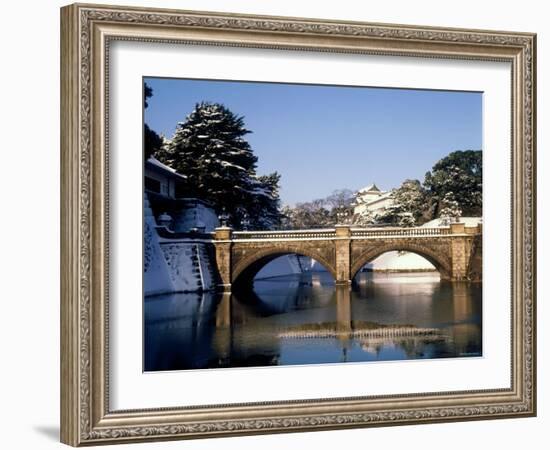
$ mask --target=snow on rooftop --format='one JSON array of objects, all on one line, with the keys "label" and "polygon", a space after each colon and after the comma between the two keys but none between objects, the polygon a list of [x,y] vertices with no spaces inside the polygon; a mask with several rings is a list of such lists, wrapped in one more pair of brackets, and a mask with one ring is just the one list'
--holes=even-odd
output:
[{"label": "snow on rooftop", "polygon": [[151,164],[173,173],[176,173],[176,170],[164,164],[158,160],[153,156],[150,156],[147,162]]},{"label": "snow on rooftop", "polygon": [[386,199],[390,198],[393,196],[393,192],[389,191],[384,193],[383,193],[378,197],[370,201],[366,202],[366,205],[377,204],[375,203],[381,202]]},{"label": "snow on rooftop", "polygon": [[146,162],[151,165],[156,167],[164,171],[170,172],[172,174],[179,177],[183,178],[187,178],[187,176],[177,173],[177,171],[171,167],[163,163],[158,160],[153,156],[150,156],[148,160]]},{"label": "snow on rooftop", "polygon": [[360,195],[358,195],[353,203],[354,206],[363,205],[370,206],[375,204],[380,203],[392,197],[394,192],[390,191],[384,192],[380,191],[380,195],[374,198],[368,199],[366,199]]},{"label": "snow on rooftop", "polygon": [[379,188],[377,187],[375,183],[373,183],[363,188],[358,191],[359,193],[374,192],[381,192]]}]

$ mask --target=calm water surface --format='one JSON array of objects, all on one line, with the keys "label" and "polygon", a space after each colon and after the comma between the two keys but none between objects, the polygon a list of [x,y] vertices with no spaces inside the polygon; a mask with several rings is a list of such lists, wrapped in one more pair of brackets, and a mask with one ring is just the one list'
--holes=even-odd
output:
[{"label": "calm water surface", "polygon": [[327,363],[481,356],[481,337],[482,319],[481,284],[440,282],[438,274],[426,273],[386,274],[361,273],[352,288],[335,286],[327,272],[316,272],[307,274],[281,277],[255,281],[253,290],[230,294],[208,293],[188,293],[146,297],[144,304],[144,369],[148,371]]}]

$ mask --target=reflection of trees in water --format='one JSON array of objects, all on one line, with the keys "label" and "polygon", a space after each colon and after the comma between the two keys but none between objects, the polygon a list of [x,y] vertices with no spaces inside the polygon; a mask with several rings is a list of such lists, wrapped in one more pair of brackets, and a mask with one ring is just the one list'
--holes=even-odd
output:
[{"label": "reflection of trees in water", "polygon": [[176,320],[189,321],[197,320],[202,316],[210,316],[216,308],[220,294],[212,292],[205,292],[201,293],[183,293],[146,297],[144,303],[144,315],[147,323],[150,327],[157,323],[162,327],[164,323]]},{"label": "reflection of trees in water", "polygon": [[165,295],[146,298],[144,302],[144,343],[145,347],[144,356],[144,367],[145,371],[154,370],[174,370],[203,367],[210,358],[210,343],[214,329],[213,324],[214,311],[216,311],[218,296],[208,292],[202,294],[188,293]]},{"label": "reflection of trees in water", "polygon": [[[438,349],[443,349],[447,348],[446,343],[448,342],[448,338],[434,336],[432,339],[420,338],[415,338],[395,340],[394,345],[402,349],[409,359],[423,358],[427,356],[434,357],[439,357],[444,356],[436,354]],[[434,344],[444,344],[442,345],[432,345]]]},{"label": "reflection of trees in water", "polygon": [[327,283],[322,274],[311,272],[287,277],[279,277],[275,279],[264,279],[255,282],[254,289],[243,289],[233,292],[234,299],[245,307],[249,312],[264,316],[283,313],[294,310],[309,309],[329,304],[333,297],[333,283]]},{"label": "reflection of trees in water", "polygon": [[[427,356],[434,357],[439,357],[429,351],[432,350],[448,342],[448,338],[441,336],[432,336],[420,338],[411,337],[404,339],[389,339],[385,338],[377,339],[370,339],[366,341],[359,340],[360,344],[363,351],[379,356],[383,350],[389,347],[398,348],[404,352],[408,359],[414,359],[423,358]],[[435,346],[432,344],[440,344],[439,346]]]},{"label": "reflection of trees in water", "polygon": [[[257,282],[254,289],[230,293],[180,294],[150,298],[145,300],[145,370],[172,370],[215,367],[243,367],[285,364],[288,349],[303,351],[304,359],[300,361],[293,352],[293,363],[315,363],[315,354],[334,362],[410,358],[434,358],[481,354],[481,286],[464,283],[425,283],[392,285],[391,277],[385,277],[386,282],[374,282],[351,288],[324,284],[324,274],[309,273],[303,276]],[[288,334],[299,332],[316,331],[310,335],[312,339],[299,342]],[[421,333],[429,327],[438,331],[430,334]]]},{"label": "reflection of trees in water", "polygon": [[146,371],[193,369],[224,367],[241,367],[278,365],[280,356],[277,341],[267,335],[254,341],[243,342],[238,331],[240,324],[233,321],[236,303],[229,293],[219,294],[207,293],[195,294],[175,294],[147,299],[144,304],[145,312],[144,335],[145,348],[144,357],[144,367]]},{"label": "reflection of trees in water", "polygon": [[482,355],[482,329],[480,324],[472,323],[464,323],[462,324],[458,324],[450,327],[453,338],[454,347],[458,356],[478,355]]},{"label": "reflection of trees in water", "polygon": [[215,367],[243,367],[279,365],[280,357],[279,344],[274,334],[264,328],[258,318],[275,314],[269,306],[262,303],[254,292],[241,292],[246,301],[240,301],[236,294],[224,293],[218,304],[216,312],[216,328],[212,338],[212,348],[217,358]]}]

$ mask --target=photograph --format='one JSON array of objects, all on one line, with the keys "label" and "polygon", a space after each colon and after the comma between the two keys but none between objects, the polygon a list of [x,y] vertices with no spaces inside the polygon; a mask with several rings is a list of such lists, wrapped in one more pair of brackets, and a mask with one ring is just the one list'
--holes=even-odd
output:
[{"label": "photograph", "polygon": [[159,77],[143,76],[143,372],[348,363],[369,364],[385,361],[483,357],[482,239],[483,233],[483,92]]}]

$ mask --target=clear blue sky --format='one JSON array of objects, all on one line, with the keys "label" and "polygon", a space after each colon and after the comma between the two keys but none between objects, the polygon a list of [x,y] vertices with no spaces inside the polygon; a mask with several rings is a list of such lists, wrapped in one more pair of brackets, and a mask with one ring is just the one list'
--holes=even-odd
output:
[{"label": "clear blue sky", "polygon": [[397,187],[407,178],[423,180],[425,174],[438,160],[454,150],[482,149],[482,94],[477,92],[460,92],[265,83],[146,78],[147,84],[153,88],[153,97],[148,100],[149,107],[145,111],[145,122],[157,132],[171,138],[178,122],[184,121],[197,102],[206,101],[222,103],[236,114],[244,117],[246,127],[253,132],[246,136],[258,158],[258,175],[278,171],[281,175],[281,198],[284,204],[293,204],[327,196],[334,190],[345,188],[356,190],[373,182],[385,190]]}]

